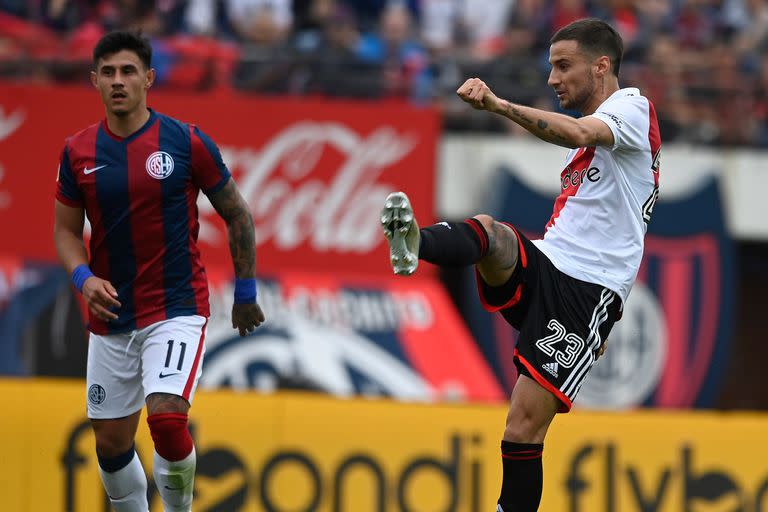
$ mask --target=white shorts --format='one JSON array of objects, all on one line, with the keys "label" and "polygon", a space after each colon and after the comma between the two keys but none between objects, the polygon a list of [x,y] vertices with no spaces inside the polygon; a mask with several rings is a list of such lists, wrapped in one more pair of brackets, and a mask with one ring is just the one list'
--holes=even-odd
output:
[{"label": "white shorts", "polygon": [[87,417],[93,419],[114,419],[128,416],[142,409],[147,396],[153,393],[166,393],[180,396],[191,403],[199,379],[201,375],[207,325],[207,318],[195,315],[174,317],[128,333],[105,335],[90,334],[87,363]]}]

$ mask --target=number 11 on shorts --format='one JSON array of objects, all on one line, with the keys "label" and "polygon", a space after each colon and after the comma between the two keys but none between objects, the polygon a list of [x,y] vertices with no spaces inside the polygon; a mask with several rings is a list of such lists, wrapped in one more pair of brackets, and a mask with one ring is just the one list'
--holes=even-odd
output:
[{"label": "number 11 on shorts", "polygon": [[[175,342],[172,338],[167,342],[168,346],[164,367],[169,369],[171,364],[174,350],[174,346]],[[179,372],[182,370],[183,362],[185,355],[187,343],[185,342],[179,342],[179,347],[180,347],[177,365],[176,364],[176,368]],[[161,372],[161,378],[164,376]]]}]

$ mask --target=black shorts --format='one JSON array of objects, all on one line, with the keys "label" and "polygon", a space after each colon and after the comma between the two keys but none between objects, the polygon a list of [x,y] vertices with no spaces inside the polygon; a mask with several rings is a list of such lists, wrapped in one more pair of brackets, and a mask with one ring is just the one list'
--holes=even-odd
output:
[{"label": "black shorts", "polygon": [[477,272],[478,291],[485,310],[501,313],[509,324],[520,332],[514,354],[514,360],[519,372],[533,379],[556,396],[561,402],[560,412],[568,412],[590,369],[597,359],[598,350],[621,313],[621,301],[616,293],[602,286],[574,278],[558,270],[538,248],[508,223],[515,232],[519,242],[519,257],[517,267],[509,280],[501,286],[491,288]]}]

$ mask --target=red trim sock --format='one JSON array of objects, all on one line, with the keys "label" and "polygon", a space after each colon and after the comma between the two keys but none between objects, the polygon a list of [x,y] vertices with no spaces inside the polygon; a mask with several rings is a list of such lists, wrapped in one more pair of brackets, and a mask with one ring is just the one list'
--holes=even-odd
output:
[{"label": "red trim sock", "polygon": [[502,508],[504,512],[537,512],[541,499],[543,484],[542,456],[543,444],[526,444],[501,441],[501,452],[503,468],[503,478],[500,496],[498,503]]}]

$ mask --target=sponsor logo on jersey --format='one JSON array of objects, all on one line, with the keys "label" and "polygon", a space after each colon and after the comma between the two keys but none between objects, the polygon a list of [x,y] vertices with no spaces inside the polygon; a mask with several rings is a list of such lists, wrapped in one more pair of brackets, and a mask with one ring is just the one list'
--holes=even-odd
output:
[{"label": "sponsor logo on jersey", "polygon": [[571,187],[575,187],[577,188],[586,181],[592,182],[596,182],[600,180],[601,176],[600,177],[601,170],[595,166],[579,170],[577,169],[573,169],[568,165],[561,174],[561,186],[564,191]]},{"label": "sponsor logo on jersey", "polygon": [[172,157],[169,153],[162,151],[158,151],[151,154],[146,160],[145,167],[149,175],[154,178],[161,180],[170,176],[174,169],[174,161]]}]

